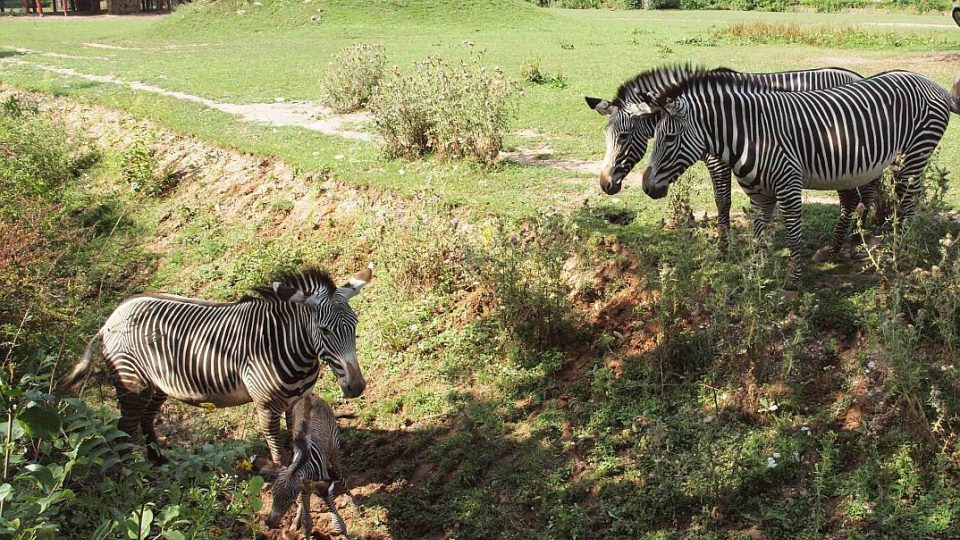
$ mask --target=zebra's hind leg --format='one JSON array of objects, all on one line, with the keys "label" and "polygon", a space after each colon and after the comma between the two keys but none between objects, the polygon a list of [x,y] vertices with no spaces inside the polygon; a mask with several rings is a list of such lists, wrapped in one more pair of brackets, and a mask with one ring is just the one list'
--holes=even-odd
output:
[{"label": "zebra's hind leg", "polygon": [[851,221],[862,201],[860,188],[838,191],[840,204],[840,214],[831,241],[828,245],[821,248],[815,253],[812,260],[815,262],[824,262],[840,251],[841,251],[847,239]]},{"label": "zebra's hind leg", "polygon": [[118,402],[121,414],[117,427],[127,435],[132,445],[142,442],[140,430],[143,423],[143,417],[152,397],[154,389],[141,383],[128,381],[115,383]]},{"label": "zebra's hind leg", "polygon": [[256,403],[255,407],[260,428],[267,441],[268,446],[274,464],[281,466],[285,465],[284,454],[284,442],[280,432],[280,413],[274,410],[264,403]]},{"label": "zebra's hind leg", "polygon": [[154,464],[159,465],[169,462],[161,455],[159,448],[159,444],[154,426],[156,418],[163,404],[167,400],[167,395],[159,390],[155,390],[144,410],[141,420],[141,428],[145,441],[147,456]]}]

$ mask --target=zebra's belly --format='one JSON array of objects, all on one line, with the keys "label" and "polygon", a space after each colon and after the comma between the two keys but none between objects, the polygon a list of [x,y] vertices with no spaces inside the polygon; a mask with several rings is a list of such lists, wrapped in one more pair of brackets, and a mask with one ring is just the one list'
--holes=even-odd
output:
[{"label": "zebra's belly", "polygon": [[804,189],[840,191],[857,188],[867,184],[877,178],[881,176],[887,164],[882,164],[876,166],[865,168],[853,173],[841,176],[822,176],[814,174],[808,174],[804,179]]},{"label": "zebra's belly", "polygon": [[161,390],[170,397],[189,404],[197,406],[207,406],[211,405],[217,408],[237,406],[251,402],[252,399],[244,384],[240,383],[230,390],[225,392],[203,394],[179,388],[174,385],[157,384]]}]

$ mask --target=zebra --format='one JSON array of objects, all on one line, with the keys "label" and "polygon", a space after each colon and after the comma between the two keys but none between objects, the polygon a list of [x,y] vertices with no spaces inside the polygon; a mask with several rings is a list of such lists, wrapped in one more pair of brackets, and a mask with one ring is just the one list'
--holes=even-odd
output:
[{"label": "zebra", "polygon": [[[270,528],[277,528],[283,516],[299,496],[298,510],[291,529],[301,526],[306,538],[310,538],[313,526],[310,507],[311,494],[316,494],[322,498],[331,514],[332,524],[338,535],[346,535],[346,525],[336,508],[335,497],[338,484],[345,486],[340,466],[340,434],[337,419],[347,417],[336,415],[330,405],[318,396],[310,394],[304,397],[294,408],[294,420],[296,424],[294,443],[294,456],[289,466],[275,472],[268,468],[260,472],[265,477],[276,476],[270,487],[272,498],[271,512],[265,523]],[[257,462],[254,456],[250,462]]]},{"label": "zebra", "polygon": [[960,27],[960,3],[958,0],[954,0],[952,4],[952,8],[951,15],[956,24]]},{"label": "zebra", "polygon": [[926,77],[906,71],[886,72],[836,88],[802,92],[768,92],[749,80],[726,73],[703,70],[655,96],[647,96],[647,107],[663,113],[655,131],[655,146],[642,182],[644,192],[654,199],[666,196],[670,184],[707,151],[730,166],[757,212],[754,220],[755,236],[760,237],[775,205],[780,204],[785,219],[791,269],[784,290],[787,296],[794,296],[800,276],[801,200],[802,189],[852,190],[876,179],[888,165],[900,162],[894,176],[903,216],[912,214],[926,164],[943,135],[952,112],[960,114],[960,93],[956,84],[951,94]]},{"label": "zebra", "polygon": [[94,343],[102,340],[101,350],[111,372],[121,413],[118,427],[136,441],[139,429],[145,438],[149,460],[163,464],[153,423],[163,403],[169,397],[194,405],[206,407],[231,407],[253,402],[260,429],[266,437],[272,460],[281,463],[283,446],[279,426],[280,414],[286,412],[288,428],[291,424],[291,407],[317,382],[321,361],[327,364],[336,377],[345,397],[360,397],[366,385],[357,360],[355,331],[358,319],[348,302],[372,279],[372,264],[338,288],[326,273],[316,268],[282,275],[270,285],[254,288],[252,293],[233,303],[220,303],[165,294],[144,294],[131,297],[120,304],[88,344],[79,364],[57,384],[61,391],[72,391],[91,372]]},{"label": "zebra", "polygon": [[[600,187],[606,194],[613,195],[620,191],[623,180],[646,153],[648,142],[653,136],[660,114],[649,109],[645,102],[649,93],[656,92],[677,84],[698,72],[692,66],[674,66],[642,72],[620,86],[614,99],[610,101],[585,96],[586,105],[600,114],[610,116],[605,129],[606,151],[600,174]],[[734,76],[750,80],[773,91],[798,91],[830,88],[862,80],[862,76],[850,70],[834,67],[821,69],[762,73],[741,73],[724,69],[719,70]],[[715,195],[720,250],[725,252],[730,224],[731,194],[731,170],[722,160],[708,152],[701,158],[708,170]],[[832,253],[841,249],[846,239],[852,217],[859,205],[869,206],[879,184],[872,182],[853,191],[840,193],[841,212],[831,243],[818,252],[818,259],[824,259]]]}]

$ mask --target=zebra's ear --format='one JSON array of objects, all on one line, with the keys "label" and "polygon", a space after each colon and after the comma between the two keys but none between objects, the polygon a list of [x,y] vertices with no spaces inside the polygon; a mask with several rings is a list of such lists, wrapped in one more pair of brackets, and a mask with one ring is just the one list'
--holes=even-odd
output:
[{"label": "zebra's ear", "polygon": [[344,298],[344,300],[348,300],[360,293],[361,289],[372,279],[373,263],[370,263],[367,268],[359,272],[346,283],[337,289],[337,294]]},{"label": "zebra's ear", "polygon": [[593,110],[602,115],[611,115],[616,109],[617,106],[605,100],[599,98],[589,97],[585,96],[585,100],[588,106]]},{"label": "zebra's ear", "polygon": [[293,287],[287,285],[280,282],[273,282],[272,287],[281,300],[286,301],[303,303],[306,299],[302,291]]}]

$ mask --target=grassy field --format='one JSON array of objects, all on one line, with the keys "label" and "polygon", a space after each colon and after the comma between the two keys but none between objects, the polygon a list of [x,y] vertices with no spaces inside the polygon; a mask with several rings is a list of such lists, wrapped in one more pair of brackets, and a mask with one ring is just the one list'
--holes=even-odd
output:
[{"label": "grassy field", "polygon": [[[454,9],[442,2],[396,2],[357,9],[353,2],[294,3],[269,1],[197,3],[169,17],[45,19],[8,18],[0,21],[0,47],[17,47],[72,57],[26,55],[22,59],[94,74],[106,74],[219,100],[238,103],[318,98],[317,82],[331,56],[342,47],[357,42],[383,42],[389,62],[408,70],[411,62],[435,54],[451,59],[467,57],[466,41],[486,52],[486,64],[501,66],[509,76],[519,79],[522,66],[539,57],[543,70],[564,76],[567,86],[523,85],[514,126],[517,133],[506,138],[507,147],[547,147],[554,156],[597,160],[603,155],[602,120],[582,105],[582,95],[611,95],[619,84],[640,70],[667,62],[695,62],[747,70],[799,69],[838,65],[869,74],[893,68],[914,69],[948,86],[955,76],[960,41],[947,16],[893,14],[777,14],[771,13],[544,10],[525,5],[510,5],[508,17],[500,2],[470,2]],[[22,67],[2,65],[2,79],[18,85],[114,106],[219,144],[265,155],[275,155],[306,169],[329,168],[348,181],[410,191],[420,187],[427,172],[457,201],[494,209],[499,213],[527,214],[538,207],[531,200],[567,206],[579,204],[586,197],[602,198],[591,182],[570,182],[578,174],[509,164],[493,172],[433,163],[424,166],[380,161],[375,146],[288,128],[263,128],[237,122],[234,118],[201,106]],[[868,36],[852,36],[845,48],[796,45],[765,45],[712,38],[713,33],[733,24],[753,21],[794,22],[807,29],[854,26]],[[959,168],[960,129],[952,127],[943,141],[945,165]],[[637,209],[655,208],[635,189],[622,195]],[[907,42],[892,44],[876,36],[902,36]],[[322,22],[309,21],[322,8]],[[91,43],[125,48],[94,48]]]},{"label": "grassy field", "polygon": [[[549,147],[554,157],[600,159],[603,120],[582,105],[582,94],[609,95],[627,76],[663,62],[695,61],[753,71],[839,65],[867,74],[891,68],[913,69],[948,85],[960,59],[960,32],[946,16],[541,10],[517,1],[263,2],[195,3],[168,17],[0,19],[0,116],[0,391],[1,408],[26,420],[0,425],[15,441],[2,447],[11,460],[0,487],[0,536],[19,538],[146,538],[141,525],[148,510],[154,531],[170,539],[282,538],[256,519],[258,482],[242,471],[242,456],[264,449],[249,407],[214,412],[167,404],[160,427],[172,465],[152,469],[135,455],[116,455],[109,385],[93,379],[82,401],[57,404],[65,434],[41,429],[51,371],[62,372],[120,299],[146,288],[217,299],[233,299],[278,271],[317,261],[340,277],[377,262],[375,280],[357,300],[360,361],[369,386],[364,398],[336,404],[359,415],[345,430],[345,452],[356,504],[339,500],[354,538],[616,538],[671,539],[960,538],[960,241],[960,224],[948,213],[960,203],[953,178],[960,169],[960,129],[954,120],[931,177],[943,181],[903,236],[886,229],[871,262],[806,263],[802,297],[782,303],[783,249],[754,253],[748,226],[738,221],[727,256],[719,254],[706,212],[712,204],[703,170],[689,174],[690,199],[654,203],[633,186],[615,199],[600,193],[593,176],[507,162],[491,170],[457,161],[384,159],[373,143],[248,123],[202,105],[43,71],[17,61],[75,69],[235,103],[317,98],[317,80],[331,55],[352,42],[379,42],[401,70],[430,54],[463,59],[472,47],[515,78],[533,56],[566,85],[523,85],[508,147]],[[831,47],[777,44],[778,36],[737,37],[725,32],[731,24],[792,21]],[[818,199],[805,206],[805,254],[825,243],[838,209]],[[324,377],[317,390],[334,401],[337,389]]]}]

